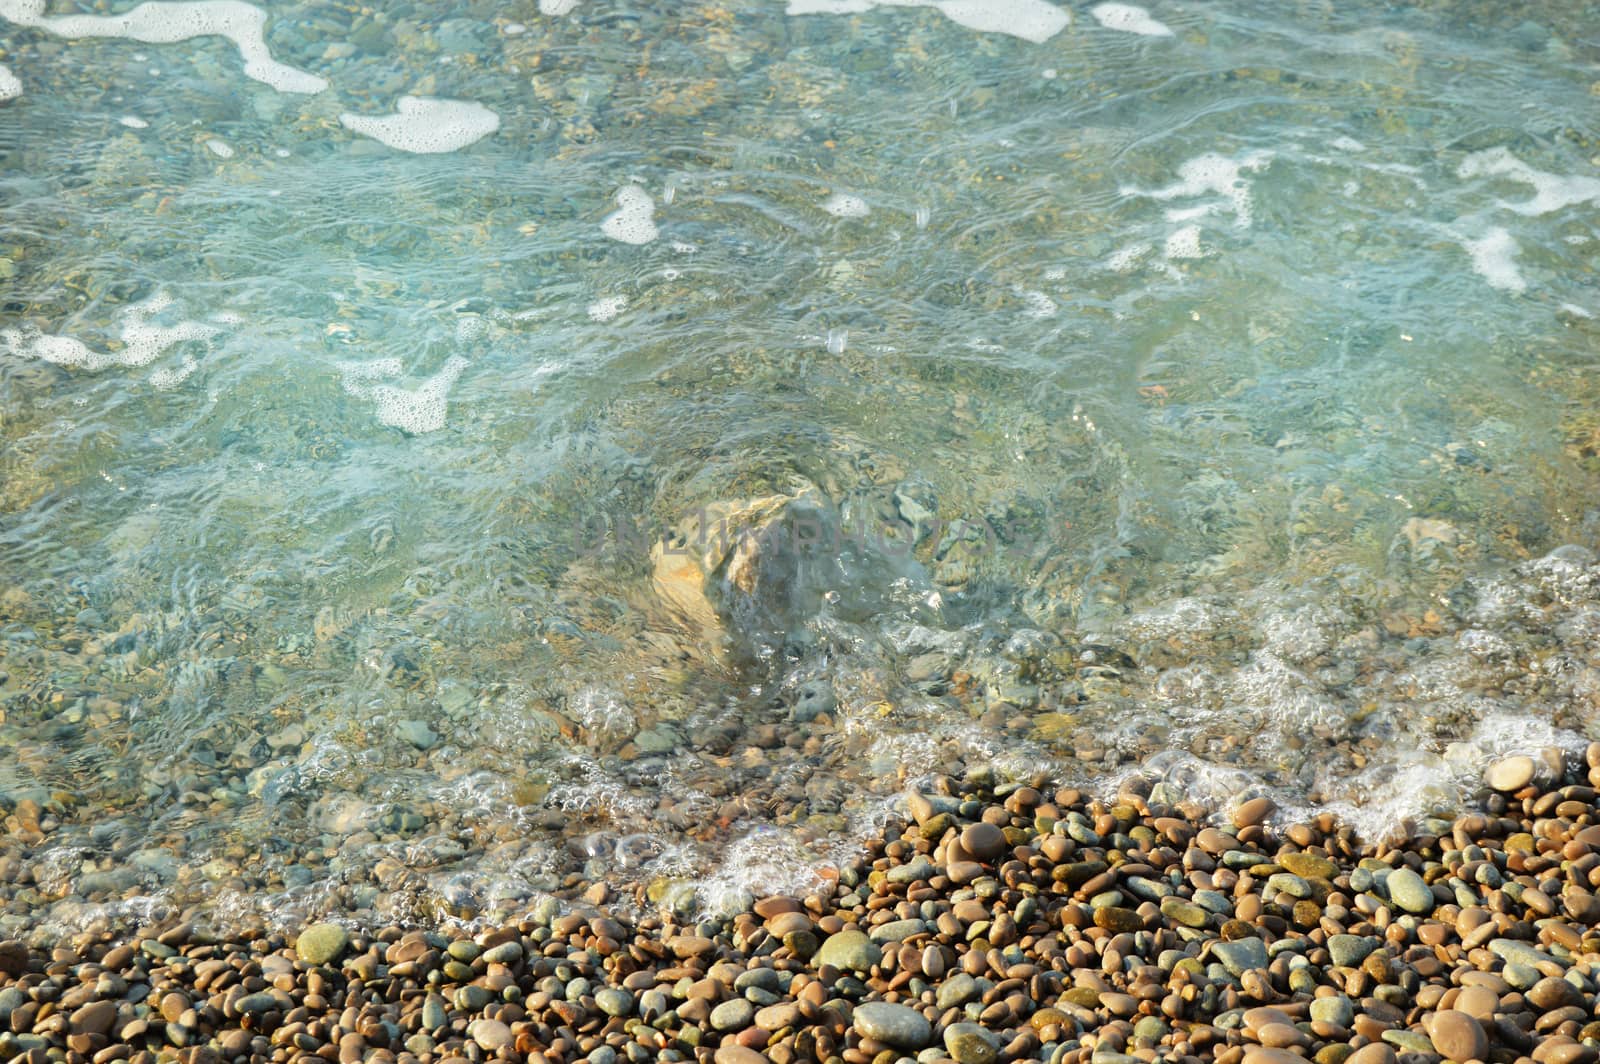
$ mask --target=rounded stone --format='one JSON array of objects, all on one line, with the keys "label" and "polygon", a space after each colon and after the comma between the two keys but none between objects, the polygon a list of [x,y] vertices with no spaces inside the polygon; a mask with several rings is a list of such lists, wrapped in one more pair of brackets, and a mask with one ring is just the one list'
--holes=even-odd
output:
[{"label": "rounded stone", "polygon": [[1511,793],[1522,789],[1532,781],[1536,769],[1534,760],[1530,756],[1518,755],[1495,762],[1485,770],[1485,781],[1490,788],[1503,793]]},{"label": "rounded stone", "polygon": [[488,1019],[477,1019],[468,1026],[468,1034],[479,1047],[488,1053],[494,1053],[511,1044],[513,1037],[509,1027],[501,1021]]},{"label": "rounded stone", "polygon": [[865,972],[882,960],[882,950],[861,931],[847,930],[835,933],[825,940],[815,956],[815,965],[820,966],[830,966],[842,970]]},{"label": "rounded stone", "polygon": [[956,1023],[945,1029],[943,1037],[946,1050],[958,1064],[995,1064],[999,1057],[1000,1048],[991,1034],[985,1028],[973,1023]]},{"label": "rounded stone", "polygon": [[939,1009],[945,1010],[963,1005],[979,995],[981,991],[975,978],[966,972],[959,972],[938,986],[936,992],[936,1004]]},{"label": "rounded stone", "polygon": [[743,1046],[733,1045],[725,1045],[718,1048],[713,1057],[713,1064],[770,1064],[770,1058],[760,1052]]},{"label": "rounded stone", "polygon": [[773,917],[767,921],[767,929],[770,934],[780,939],[796,931],[809,931],[813,928],[812,921],[806,913],[784,913]]},{"label": "rounded stone", "polygon": [[1383,1042],[1375,1042],[1357,1050],[1346,1059],[1345,1064],[1396,1064],[1397,1058],[1393,1048]]},{"label": "rounded stone", "polygon": [[1232,811],[1232,822],[1236,828],[1241,829],[1261,824],[1276,810],[1276,804],[1268,797],[1257,797],[1241,803]]},{"label": "rounded stone", "polygon": [[805,930],[791,932],[783,936],[782,942],[792,955],[799,958],[803,961],[808,960],[818,952],[819,945],[816,935],[811,931]]},{"label": "rounded stone", "polygon": [[991,861],[1002,853],[1006,848],[1005,836],[998,826],[984,822],[977,822],[967,826],[961,833],[960,838],[961,846],[972,856],[980,861]]},{"label": "rounded stone", "polygon": [[512,941],[503,943],[486,950],[481,955],[482,959],[487,963],[510,965],[522,959],[524,950],[519,942]]},{"label": "rounded stone", "polygon": [[1337,873],[1337,867],[1332,861],[1312,854],[1296,852],[1280,855],[1275,862],[1295,875],[1308,879],[1332,879]]},{"label": "rounded stone", "polygon": [[1541,1010],[1547,1012],[1570,1006],[1582,1006],[1584,1002],[1583,994],[1576,986],[1564,979],[1552,977],[1546,977],[1541,979],[1525,992],[1527,1000]]},{"label": "rounded stone", "polygon": [[1461,989],[1454,1002],[1454,1008],[1482,1022],[1492,1020],[1499,1008],[1499,996],[1486,986],[1466,986]]},{"label": "rounded stone", "polygon": [[861,1035],[899,1047],[919,1050],[926,1047],[932,1039],[931,1025],[921,1013],[907,1006],[882,1002],[870,1002],[856,1008],[853,1015],[853,1025]]},{"label": "rounded stone", "polygon": [[1309,1045],[1310,1041],[1306,1035],[1289,1023],[1270,1023],[1260,1027],[1257,1036],[1262,1045],[1273,1048],[1289,1048]]},{"label": "rounded stone", "polygon": [[1449,1059],[1458,1061],[1483,1060],[1488,1050],[1488,1039],[1480,1023],[1467,1013],[1454,1009],[1440,1010],[1434,1015],[1430,1028],[1430,1037],[1435,1049]]},{"label": "rounded stone", "polygon": [[467,1012],[477,1012],[484,1008],[492,998],[490,991],[482,986],[474,984],[460,987],[455,991],[454,1002],[457,1009]]},{"label": "rounded stone", "polygon": [[1135,932],[1142,930],[1145,923],[1136,911],[1116,906],[1103,906],[1094,910],[1094,922],[1096,926],[1114,933]]},{"label": "rounded stone", "polygon": [[1204,928],[1208,922],[1210,914],[1203,908],[1174,896],[1169,896],[1162,899],[1160,907],[1161,914],[1169,920],[1191,928]]},{"label": "rounded stone", "polygon": [[327,964],[341,955],[349,944],[349,932],[342,926],[331,923],[320,923],[305,929],[296,939],[295,950],[300,959],[311,965],[322,965]]},{"label": "rounded stone", "polygon": [[1390,900],[1396,905],[1407,912],[1420,915],[1430,913],[1435,906],[1436,902],[1433,894],[1420,875],[1406,868],[1398,868],[1388,874],[1387,881],[1387,888]]},{"label": "rounded stone", "polygon": [[1377,947],[1377,940],[1369,937],[1344,934],[1337,934],[1329,937],[1327,943],[1332,961],[1336,966],[1347,967],[1357,967]]},{"label": "rounded stone", "polygon": [[70,1029],[73,1034],[108,1035],[117,1017],[117,1006],[115,1002],[102,1000],[82,1005],[73,1012],[69,1019]]},{"label": "rounded stone", "polygon": [[633,996],[625,991],[608,987],[597,991],[594,996],[597,1007],[606,1014],[615,1017],[624,1017],[632,1014],[635,1002]]},{"label": "rounded stone", "polygon": [[1302,1064],[1306,1059],[1284,1048],[1253,1046],[1247,1048],[1243,1060],[1245,1064]]},{"label": "rounded stone", "polygon": [[1309,1009],[1313,1021],[1328,1023],[1341,1028],[1349,1028],[1354,1018],[1354,1006],[1350,999],[1343,995],[1337,994],[1313,999]]},{"label": "rounded stone", "polygon": [[710,1025],[718,1031],[737,1031],[749,1026],[753,1019],[755,1010],[751,1002],[743,998],[736,998],[721,1003],[712,1010],[709,1017]]},{"label": "rounded stone", "polygon": [[242,996],[234,1002],[234,1007],[241,1015],[257,1015],[265,1013],[278,1007],[277,999],[270,992],[258,992]]}]

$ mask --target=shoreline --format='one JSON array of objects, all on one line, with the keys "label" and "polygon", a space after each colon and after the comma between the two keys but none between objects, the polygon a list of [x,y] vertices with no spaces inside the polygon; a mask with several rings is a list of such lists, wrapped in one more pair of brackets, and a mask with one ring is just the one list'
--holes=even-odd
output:
[{"label": "shoreline", "polygon": [[1269,799],[1247,800],[1216,825],[1198,805],[1151,803],[1135,781],[1113,800],[1013,784],[993,788],[940,779],[935,793],[909,796],[905,820],[870,845],[861,865],[806,898],[771,896],[726,919],[683,925],[667,914],[626,921],[587,901],[474,935],[388,927],[367,935],[328,923],[251,940],[217,940],[186,925],[153,927],[131,936],[84,933],[46,949],[0,942],[0,1058],[23,1064],[290,1062],[668,1061],[894,1063],[1209,1061],[1219,1064],[1378,1064],[1403,1059],[1574,1064],[1600,1061],[1600,896],[1600,742],[1583,751],[1508,758],[1489,766],[1479,806],[1456,817],[1449,836],[1415,835],[1398,844],[1362,845],[1328,814],[1302,824],[1277,824]]}]

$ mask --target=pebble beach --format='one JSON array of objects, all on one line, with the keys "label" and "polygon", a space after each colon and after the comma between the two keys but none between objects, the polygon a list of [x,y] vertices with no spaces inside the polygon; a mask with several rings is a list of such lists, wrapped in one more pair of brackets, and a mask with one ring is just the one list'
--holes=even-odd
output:
[{"label": "pebble beach", "polygon": [[1600,896],[1600,742],[1578,752],[1552,749],[1491,764],[1475,809],[1455,818],[1448,833],[1364,843],[1330,817],[1286,824],[1269,798],[1249,799],[1222,813],[1152,801],[1136,779],[1106,801],[1069,789],[945,777],[906,798],[903,818],[827,888],[801,897],[770,895],[728,919],[682,924],[669,913],[620,920],[603,882],[514,925],[464,932],[314,924],[294,934],[211,936],[182,921],[124,938],[86,933],[64,941],[0,943],[0,1053],[17,1064],[295,1062],[431,1064],[656,1061],[990,1064],[997,1061],[1393,1064],[1397,1061],[1586,1064],[1600,1056]]}]

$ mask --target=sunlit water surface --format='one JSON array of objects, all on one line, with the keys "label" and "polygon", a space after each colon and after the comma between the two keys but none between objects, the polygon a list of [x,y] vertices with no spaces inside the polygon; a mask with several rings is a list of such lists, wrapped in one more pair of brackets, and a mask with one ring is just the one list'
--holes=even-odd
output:
[{"label": "sunlit water surface", "polygon": [[807,882],[850,855],[908,785],[975,766],[1107,786],[1132,771],[1218,807],[1247,792],[1333,808],[1371,834],[1454,807],[1489,756],[1595,734],[1600,716],[1598,253],[1600,249],[1599,39],[1576,5],[1221,2],[1069,7],[1035,0],[874,5],[864,0],[452,3],[145,4],[0,1],[0,802],[1,932],[151,918],[191,907],[223,926],[338,912],[364,923],[510,915],[597,876],[691,910]]}]

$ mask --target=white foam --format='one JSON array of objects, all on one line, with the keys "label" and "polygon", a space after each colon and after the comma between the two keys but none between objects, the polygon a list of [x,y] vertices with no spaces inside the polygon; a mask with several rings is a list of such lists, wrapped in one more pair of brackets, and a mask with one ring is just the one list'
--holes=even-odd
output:
[{"label": "white foam", "polygon": [[1365,150],[1365,145],[1351,137],[1340,135],[1329,142],[1329,147],[1342,152],[1361,152]]},{"label": "white foam", "polygon": [[191,357],[184,357],[177,367],[162,367],[153,371],[150,378],[152,385],[160,390],[169,390],[177,386],[187,379],[198,367],[199,363]]},{"label": "white foam", "polygon": [[395,114],[368,116],[346,113],[340,115],[340,123],[355,133],[372,138],[392,148],[413,153],[444,153],[462,149],[496,132],[500,123],[497,113],[476,102],[427,97],[403,96],[397,102]]},{"label": "white foam", "polygon": [[1537,216],[1582,203],[1600,204],[1600,179],[1584,177],[1565,177],[1538,170],[1519,160],[1503,146],[1469,155],[1458,167],[1458,176],[1465,178],[1479,176],[1497,176],[1533,186],[1534,198],[1522,203],[1502,203],[1508,208],[1524,215]]},{"label": "white foam", "polygon": [[654,200],[642,187],[630,184],[619,190],[615,198],[619,209],[608,216],[601,223],[602,233],[610,239],[634,245],[641,245],[654,241],[659,235],[659,231],[653,219]]},{"label": "white foam", "polygon": [[341,367],[342,385],[348,395],[375,403],[377,420],[382,424],[416,435],[438,430],[445,425],[449,391],[469,363],[464,357],[452,356],[438,372],[413,389],[405,389],[380,381],[400,374],[402,368],[399,358],[385,358],[363,363],[347,364]]},{"label": "white foam", "polygon": [[1198,226],[1191,225],[1179,229],[1169,235],[1166,241],[1163,254],[1166,259],[1191,259],[1205,257],[1200,244],[1200,230]]},{"label": "white foam", "polygon": [[1246,228],[1251,224],[1253,209],[1250,183],[1242,176],[1247,172],[1257,172],[1270,163],[1271,153],[1254,150],[1233,160],[1215,153],[1208,153],[1185,162],[1179,167],[1179,181],[1151,191],[1125,186],[1121,191],[1126,195],[1142,195],[1162,201],[1210,195],[1218,198],[1210,203],[1169,210],[1166,217],[1175,222],[1190,221],[1225,209],[1233,212],[1236,226]]},{"label": "white foam", "polygon": [[143,302],[122,309],[120,333],[122,348],[109,352],[96,351],[74,337],[44,334],[35,328],[0,330],[0,344],[12,354],[94,372],[114,365],[141,367],[153,362],[171,348],[187,342],[209,343],[221,330],[203,322],[185,321],[169,326],[152,323],[149,318],[173,305],[169,296],[159,293]]},{"label": "white foam", "polygon": [[1469,254],[1475,272],[1482,276],[1491,287],[1516,293],[1525,292],[1527,285],[1514,258],[1520,248],[1505,228],[1493,227],[1479,240],[1462,240],[1461,245]]},{"label": "white foam", "polygon": [[7,66],[0,64],[0,102],[21,97],[23,90],[22,83],[11,71]]},{"label": "white foam", "polygon": [[981,32],[1003,33],[1036,43],[1044,43],[1072,23],[1070,13],[1044,0],[789,0],[786,11],[790,15],[830,14],[835,15],[865,13],[877,7],[926,7],[934,9],[958,25]]},{"label": "white foam", "polygon": [[609,322],[618,316],[626,309],[628,301],[626,296],[614,295],[601,298],[590,304],[587,309],[588,316],[594,321],[600,323]]},{"label": "white foam", "polygon": [[1090,13],[1101,26],[1107,29],[1147,36],[1170,37],[1174,34],[1168,26],[1152,17],[1144,7],[1121,3],[1101,3],[1092,8]]},{"label": "white foam", "polygon": [[822,205],[823,209],[833,216],[844,219],[857,219],[865,217],[871,212],[865,200],[859,197],[843,193],[833,193]]},{"label": "white foam", "polygon": [[371,389],[386,379],[400,375],[403,371],[403,364],[399,358],[389,357],[361,363],[345,363],[340,368],[343,386],[346,392],[359,398],[369,398]]},{"label": "white foam", "polygon": [[205,147],[216,156],[223,159],[229,159],[234,157],[235,151],[230,145],[218,138],[209,138],[204,143]]},{"label": "white foam", "polygon": [[539,10],[542,15],[557,17],[571,13],[583,0],[539,0]]},{"label": "white foam", "polygon": [[1022,292],[1022,297],[1027,306],[1025,312],[1030,318],[1043,319],[1054,316],[1058,310],[1058,304],[1048,294],[1035,290],[1027,290]]},{"label": "white foam", "polygon": [[935,7],[947,18],[961,26],[981,32],[1008,34],[1035,43],[1043,43],[1071,24],[1069,13],[1043,0],[941,0]]},{"label": "white foam", "polygon": [[1106,266],[1114,272],[1122,273],[1132,271],[1140,261],[1151,249],[1150,245],[1138,243],[1117,250],[1107,259]]},{"label": "white foam", "polygon": [[879,0],[789,0],[786,13],[790,15],[833,14],[851,14],[864,13],[879,5]]},{"label": "white foam", "polygon": [[135,116],[125,116],[119,119],[119,123],[124,126],[131,129],[143,129],[148,128],[149,123]]},{"label": "white foam", "polygon": [[118,38],[150,43],[175,43],[202,36],[221,36],[233,42],[240,52],[246,76],[284,92],[315,94],[328,88],[327,80],[272,59],[263,34],[268,14],[260,8],[241,0],[150,0],[117,15],[64,15],[48,18],[44,13],[44,0],[0,0],[0,16],[21,25],[43,29],[58,36],[73,38]]}]

